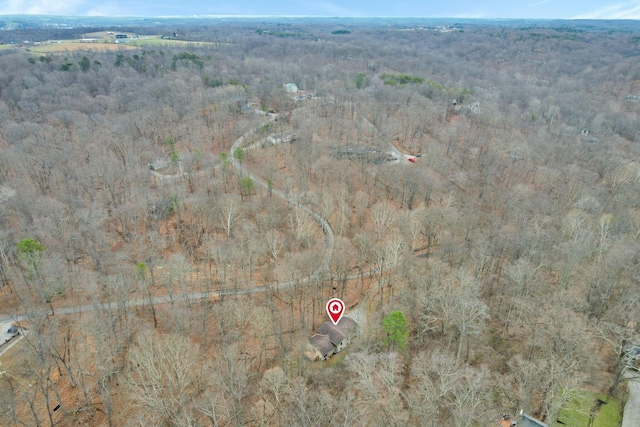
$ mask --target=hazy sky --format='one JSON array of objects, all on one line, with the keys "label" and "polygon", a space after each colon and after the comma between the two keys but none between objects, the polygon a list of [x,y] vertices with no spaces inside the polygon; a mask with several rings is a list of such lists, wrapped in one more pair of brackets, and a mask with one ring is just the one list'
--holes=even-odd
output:
[{"label": "hazy sky", "polygon": [[0,0],[0,14],[47,14],[70,15],[135,16],[235,15],[337,16],[342,17],[442,17],[465,18],[544,18],[581,19],[640,19],[640,0],[627,1],[605,0],[450,0],[446,1],[424,0]]}]

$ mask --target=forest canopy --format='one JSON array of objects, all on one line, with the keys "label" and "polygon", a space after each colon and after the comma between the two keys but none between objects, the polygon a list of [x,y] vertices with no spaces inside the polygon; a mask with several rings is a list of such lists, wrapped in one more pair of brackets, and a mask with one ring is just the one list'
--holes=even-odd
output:
[{"label": "forest canopy", "polygon": [[[640,249],[640,115],[640,25],[597,21],[521,23],[346,20],[281,19],[146,24],[133,20],[118,28],[94,22],[96,28],[18,28],[0,33],[0,118],[0,324],[22,328],[15,346],[1,346],[0,415],[7,425],[330,425],[493,425],[506,413],[526,412],[551,425],[570,422],[577,401],[590,410],[599,398],[617,409],[624,398],[624,370],[636,361],[625,356],[639,341],[638,265]],[[310,338],[326,320],[325,303],[341,297],[360,334],[327,361],[308,360]]]}]

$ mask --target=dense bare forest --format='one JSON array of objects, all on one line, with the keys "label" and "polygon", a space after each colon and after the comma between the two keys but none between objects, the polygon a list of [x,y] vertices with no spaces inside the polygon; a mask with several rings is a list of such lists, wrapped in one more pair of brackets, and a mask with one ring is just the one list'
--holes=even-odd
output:
[{"label": "dense bare forest", "polygon": [[[622,400],[626,348],[639,341],[640,155],[640,29],[558,26],[519,27],[469,23],[442,27],[292,21],[172,28],[166,43],[104,51],[93,45],[49,54],[30,52],[30,45],[0,50],[0,314],[22,326],[22,340],[0,356],[0,425],[15,426],[231,426],[403,426],[494,426],[504,412],[526,411],[552,426],[580,393],[601,393]],[[326,318],[325,303],[334,296],[343,299],[360,324],[360,336],[329,361],[311,361],[304,355],[311,335]],[[407,324],[388,327],[391,313],[401,312]]]}]

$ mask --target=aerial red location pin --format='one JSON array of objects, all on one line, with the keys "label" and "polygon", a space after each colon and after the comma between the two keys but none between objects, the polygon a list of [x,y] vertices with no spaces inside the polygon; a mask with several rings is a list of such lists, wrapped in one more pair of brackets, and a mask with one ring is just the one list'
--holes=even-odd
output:
[{"label": "aerial red location pin", "polygon": [[345,306],[342,300],[337,298],[332,298],[334,299],[329,300],[326,306],[326,310],[334,325],[337,325],[344,313]]}]

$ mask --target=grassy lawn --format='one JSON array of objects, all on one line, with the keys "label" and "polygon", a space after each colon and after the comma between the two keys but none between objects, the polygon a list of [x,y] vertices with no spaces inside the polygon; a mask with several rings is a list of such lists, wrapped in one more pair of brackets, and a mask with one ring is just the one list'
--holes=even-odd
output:
[{"label": "grassy lawn", "polygon": [[[593,426],[595,427],[618,426],[621,421],[624,405],[624,401],[618,396],[608,398],[607,404],[601,406],[597,416],[595,417]],[[606,395],[599,396],[602,400],[606,400]]]},{"label": "grassy lawn", "polygon": [[[597,398],[604,401],[596,415],[592,427],[609,427],[619,425],[620,419],[622,414],[623,402],[619,396],[607,396],[606,394],[585,392],[581,394],[564,408],[557,419],[567,426],[576,427],[589,427],[589,415]],[[554,421],[553,426],[558,427],[562,427],[563,424]]]}]

